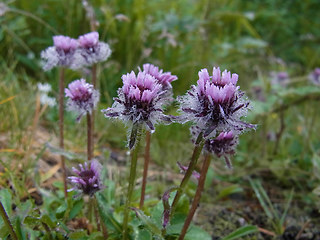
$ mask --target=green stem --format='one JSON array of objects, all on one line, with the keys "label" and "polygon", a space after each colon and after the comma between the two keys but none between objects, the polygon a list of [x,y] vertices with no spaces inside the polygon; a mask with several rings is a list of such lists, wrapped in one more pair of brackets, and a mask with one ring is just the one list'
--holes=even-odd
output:
[{"label": "green stem", "polygon": [[[135,148],[131,151],[131,162],[129,180],[129,184],[128,188],[127,197],[125,205],[124,213],[123,226],[123,234],[122,238],[123,240],[127,240],[128,239],[127,234],[128,236],[128,223],[130,208],[131,203],[132,199],[132,196],[135,184],[136,174],[137,161],[138,157],[139,147],[139,139],[136,139],[136,144]],[[139,138],[138,136],[137,134],[137,138]],[[138,131],[139,133],[139,128]]]},{"label": "green stem", "polygon": [[176,206],[185,190],[187,184],[196,166],[197,162],[198,159],[202,150],[204,144],[203,133],[201,132],[198,136],[196,141],[195,146],[192,157],[187,170],[180,184],[179,189],[178,189],[172,204],[170,216],[170,218],[172,217],[175,210]]},{"label": "green stem", "polygon": [[189,213],[186,219],[180,235],[179,238],[179,240],[183,240],[191,223],[193,217],[200,201],[201,195],[204,188],[205,181],[208,169],[210,165],[210,155],[206,153],[205,157],[201,171],[200,176],[198,183],[198,185],[195,196],[193,200],[191,208],[189,211]]},{"label": "green stem", "polygon": [[4,223],[9,230],[11,238],[15,240],[18,240],[17,236],[10,221],[8,216],[1,201],[0,202],[0,214],[4,222]]}]

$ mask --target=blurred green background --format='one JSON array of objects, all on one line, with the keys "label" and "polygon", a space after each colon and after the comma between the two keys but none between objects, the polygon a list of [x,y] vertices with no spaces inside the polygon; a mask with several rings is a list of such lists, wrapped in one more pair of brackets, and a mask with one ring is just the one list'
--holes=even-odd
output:
[{"label": "blurred green background", "polygon": [[[90,2],[94,8],[99,25],[98,29],[101,40],[109,43],[113,52],[110,59],[98,66],[99,82],[102,97],[99,110],[110,106],[118,88],[122,85],[121,76],[145,63],[150,62],[178,76],[178,80],[173,83],[174,96],[183,95],[197,80],[197,74],[200,69],[216,66],[239,74],[239,84],[252,101],[252,109],[247,120],[258,125],[257,131],[241,135],[237,154],[233,158],[234,168],[233,172],[226,171],[223,161],[214,160],[216,179],[234,184],[243,184],[248,176],[258,177],[267,182],[268,186],[278,186],[280,194],[295,188],[295,199],[307,203],[310,209],[319,209],[320,179],[320,113],[319,109],[320,93],[320,86],[309,81],[308,76],[313,69],[320,66],[320,4],[318,0],[292,1],[264,0],[241,1],[237,0],[178,0],[172,1],[142,0],[95,0]],[[84,8],[79,0],[51,0],[41,1],[21,0],[11,1],[7,0],[0,4],[0,101],[16,96],[12,100],[0,104],[0,134],[5,137],[5,143],[0,144],[0,149],[28,149],[24,139],[33,123],[36,104],[36,83],[47,82],[53,85],[52,97],[57,94],[58,73],[56,69],[49,72],[43,72],[40,63],[40,52],[52,44],[52,36],[58,34],[68,35],[75,38],[91,30]],[[179,172],[175,162],[188,162],[192,147],[189,137],[188,126],[173,124],[169,126],[159,126],[152,138],[152,160],[159,166]],[[107,120],[97,111],[96,155],[102,154],[103,149],[122,152],[126,151],[126,129],[123,124]],[[85,148],[85,123],[75,124],[73,115],[68,113],[66,117],[66,131],[67,147],[73,151]],[[57,108],[48,108],[41,118],[40,125],[52,134],[57,134]],[[287,72],[290,78],[286,84],[278,84],[273,80],[272,73]],[[69,70],[66,78],[68,82],[80,77],[84,74]],[[3,153],[4,158],[25,159],[25,154],[12,153]],[[168,108],[169,113],[176,114],[176,104]]]}]

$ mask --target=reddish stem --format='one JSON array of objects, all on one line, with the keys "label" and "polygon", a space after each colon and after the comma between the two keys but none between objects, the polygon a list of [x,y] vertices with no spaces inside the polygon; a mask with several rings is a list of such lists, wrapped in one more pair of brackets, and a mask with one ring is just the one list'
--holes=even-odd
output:
[{"label": "reddish stem", "polygon": [[[62,68],[60,69],[59,84],[59,146],[61,150],[64,150],[64,69]],[[67,199],[67,186],[66,175],[65,160],[63,155],[61,155],[61,166],[62,170],[64,187],[64,191],[65,199]]]},{"label": "reddish stem", "polygon": [[92,158],[93,156],[93,138],[92,129],[93,131],[92,126],[92,120],[93,120],[91,115],[88,111],[87,116],[87,158],[89,162]]},{"label": "reddish stem", "polygon": [[150,160],[150,150],[151,134],[148,130],[146,133],[146,143],[145,150],[144,163],[144,167],[143,176],[141,192],[140,203],[139,208],[142,209],[144,204],[145,196],[145,192],[147,180],[148,168]]},{"label": "reddish stem", "polygon": [[196,210],[198,206],[201,196],[202,192],[204,188],[205,181],[208,169],[210,165],[210,155],[206,153],[205,158],[202,167],[198,184],[197,190],[195,196],[193,200],[192,205],[186,220],[185,221],[185,222],[178,240],[183,240],[186,234],[193,217]]}]

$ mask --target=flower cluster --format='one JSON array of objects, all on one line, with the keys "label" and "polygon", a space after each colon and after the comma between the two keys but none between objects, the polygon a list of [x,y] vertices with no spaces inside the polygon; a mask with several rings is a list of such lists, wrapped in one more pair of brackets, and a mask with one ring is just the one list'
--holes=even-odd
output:
[{"label": "flower cluster", "polygon": [[85,79],[79,79],[81,80],[76,80],[72,82],[67,86],[69,87],[65,89],[65,96],[68,97],[67,104],[67,108],[69,111],[73,111],[78,113],[77,121],[79,121],[83,115],[87,114],[88,112],[90,115],[92,111],[96,106],[99,100],[99,92],[93,88],[93,85],[86,83]]},{"label": "flower cluster", "polygon": [[46,71],[50,70],[55,67],[58,66],[74,69],[79,69],[83,67],[91,65],[98,62],[104,61],[110,56],[111,52],[108,44],[103,42],[99,41],[99,34],[96,32],[92,32],[81,36],[77,39],[69,38],[71,37],[61,35],[53,37],[54,46],[52,46],[41,52],[41,57],[43,61],[43,69]]},{"label": "flower cluster", "polygon": [[90,161],[90,167],[89,167],[87,162],[86,161],[84,165],[80,164],[79,163],[80,170],[77,169],[73,167],[72,170],[78,176],[74,176],[68,177],[73,185],[73,188],[72,188],[67,191],[72,191],[74,190],[79,191],[83,194],[87,195],[92,196],[98,191],[102,189],[102,185],[101,181],[100,172],[102,167],[100,163],[96,160],[94,160]]},{"label": "flower cluster", "polygon": [[[129,122],[133,124],[133,128],[140,125],[144,127],[151,132],[155,131],[154,125],[160,122],[169,123],[171,122],[170,117],[164,114],[162,108],[165,98],[161,97],[167,92],[162,90],[162,85],[158,83],[154,77],[144,72],[140,72],[136,75],[133,71],[122,76],[123,83],[123,87],[118,89],[118,97],[114,99],[115,101],[111,108],[106,109],[102,111],[107,118],[116,118],[125,122]],[[131,149],[134,145],[134,140],[131,144],[129,141],[129,148]]]},{"label": "flower cluster", "polygon": [[74,68],[80,68],[86,66],[90,66],[96,63],[104,61],[110,56],[111,52],[111,50],[108,44],[104,42],[99,41],[99,36],[98,32],[90,32],[79,37],[78,42],[79,40],[79,47],[76,52],[75,55],[75,60],[73,64]]},{"label": "flower cluster", "polygon": [[315,68],[313,72],[310,73],[308,77],[309,77],[309,79],[312,83],[316,85],[320,85],[320,68]]},{"label": "flower cluster", "polygon": [[193,85],[186,95],[179,98],[181,115],[177,120],[183,123],[189,121],[191,121],[197,125],[205,138],[215,137],[220,132],[232,131],[237,134],[249,128],[255,128],[255,125],[241,121],[240,119],[247,114],[249,102],[236,84],[238,80],[238,74],[232,74],[226,70],[221,75],[220,68],[213,68],[213,73],[210,77],[207,69],[203,69],[198,73],[199,79],[197,82],[197,86]]},{"label": "flower cluster", "polygon": [[71,67],[72,64],[74,59],[74,54],[78,46],[78,41],[75,39],[65,36],[60,35],[58,36],[54,36],[53,38],[54,46],[52,46],[41,52],[41,57],[43,61],[43,69],[46,71],[50,70],[55,67],[58,66],[67,67]]}]

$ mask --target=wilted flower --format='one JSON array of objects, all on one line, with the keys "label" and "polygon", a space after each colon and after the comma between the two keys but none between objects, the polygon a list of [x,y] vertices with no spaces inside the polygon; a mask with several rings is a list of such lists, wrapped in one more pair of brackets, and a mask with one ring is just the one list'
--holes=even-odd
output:
[{"label": "wilted flower", "polygon": [[309,74],[309,79],[312,83],[316,85],[320,85],[320,68],[315,68],[313,72]]},{"label": "wilted flower", "polygon": [[[161,84],[157,83],[156,79],[152,76],[143,72],[139,72],[137,77],[133,71],[132,72],[122,76],[123,83],[123,87],[118,89],[118,97],[114,99],[115,101],[111,108],[102,110],[106,117],[119,119],[125,122],[129,122],[133,124],[133,129],[140,125],[152,132],[155,130],[154,124],[161,122],[170,123],[171,121],[169,117],[163,114],[162,106],[164,100],[161,96],[166,92],[161,90],[162,88]],[[131,149],[134,145],[136,136],[132,136],[134,137],[133,141],[129,141],[129,148]]]},{"label": "wilted flower", "polygon": [[232,167],[231,161],[229,160],[229,156],[235,154],[235,149],[238,144],[238,136],[236,135],[231,131],[227,132],[221,132],[216,138],[205,140],[204,150],[207,152],[215,155],[220,158],[220,157],[224,157],[227,167],[231,169]]},{"label": "wilted flower", "polygon": [[108,44],[104,42],[99,41],[99,33],[97,32],[90,32],[79,37],[78,42],[79,40],[79,47],[76,52],[75,55],[75,60],[73,63],[73,68],[77,69],[82,67],[85,66],[90,66],[96,63],[104,61],[110,56],[111,52],[111,50]]},{"label": "wilted flower", "polygon": [[289,76],[287,72],[272,72],[271,74],[272,80],[272,84],[276,84],[280,85],[284,87],[289,83]]},{"label": "wilted flower", "polygon": [[207,69],[203,69],[198,73],[199,79],[197,82],[197,86],[193,85],[186,95],[179,98],[181,116],[176,119],[183,123],[189,121],[194,122],[199,128],[205,138],[215,136],[218,132],[227,131],[233,131],[238,133],[248,128],[255,128],[255,125],[241,121],[240,119],[247,114],[249,102],[237,85],[238,78],[238,74],[232,74],[226,70],[220,75],[220,69],[213,67],[213,76],[209,76]]},{"label": "wilted flower", "polygon": [[79,121],[83,115],[89,113],[90,115],[92,111],[96,106],[99,100],[99,92],[93,88],[93,85],[86,83],[85,79],[79,79],[81,80],[76,80],[69,84],[67,89],[66,87],[65,92],[65,96],[68,97],[67,104],[67,109],[70,111],[74,111],[78,113],[79,115],[77,118],[78,122]]},{"label": "wilted flower", "polygon": [[78,176],[74,176],[68,177],[73,185],[73,188],[72,188],[67,191],[71,191],[75,190],[79,191],[84,194],[91,196],[92,196],[98,191],[102,189],[102,186],[100,174],[102,166],[101,165],[97,160],[93,160],[88,163],[86,162],[85,161],[84,166],[81,164],[79,164],[80,170],[77,169],[73,167],[72,170]]},{"label": "wilted flower", "polygon": [[49,47],[45,50],[41,52],[41,57],[43,61],[43,68],[46,72],[47,71],[57,66],[59,66],[73,68],[72,66],[74,59],[74,55],[76,50],[78,46],[78,41],[67,36],[64,36],[60,35],[58,36],[54,36],[53,38],[54,46]]}]

